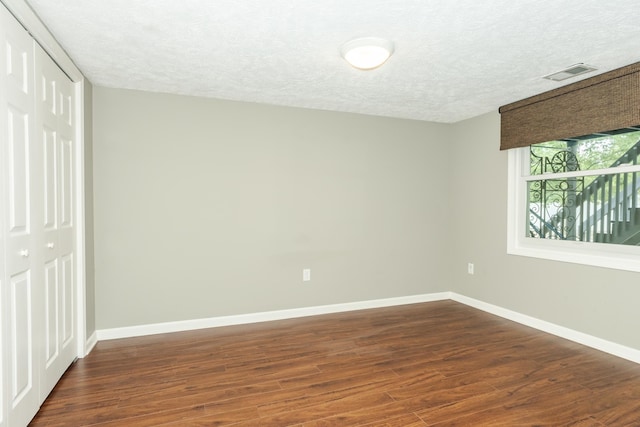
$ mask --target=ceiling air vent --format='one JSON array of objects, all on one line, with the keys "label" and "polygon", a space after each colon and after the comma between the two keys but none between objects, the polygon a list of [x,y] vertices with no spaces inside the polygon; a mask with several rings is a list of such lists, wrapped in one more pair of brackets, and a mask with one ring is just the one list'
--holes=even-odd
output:
[{"label": "ceiling air vent", "polygon": [[555,81],[561,81],[587,73],[597,70],[596,68],[585,64],[579,63],[581,64],[576,64],[558,72],[544,76],[543,78]]}]

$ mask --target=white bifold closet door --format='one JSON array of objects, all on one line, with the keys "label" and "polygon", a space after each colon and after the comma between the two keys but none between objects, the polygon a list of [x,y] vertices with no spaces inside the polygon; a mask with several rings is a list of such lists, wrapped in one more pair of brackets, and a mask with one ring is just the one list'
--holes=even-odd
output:
[{"label": "white bifold closet door", "polygon": [[0,248],[3,254],[0,260],[0,305],[2,360],[0,399],[0,427],[15,427],[26,426],[76,355],[74,283],[74,191],[73,186],[74,100],[72,83],[6,9],[0,5],[0,130],[0,208]]},{"label": "white bifold closet door", "polygon": [[36,171],[33,175],[43,184],[42,191],[37,189],[42,202],[37,204],[39,224],[38,237],[39,248],[43,255],[38,267],[43,273],[43,281],[39,283],[44,305],[44,318],[42,364],[40,375],[40,397],[43,401],[77,355],[74,316],[76,312],[74,302],[75,291],[74,274],[74,190],[73,186],[74,156],[74,105],[73,86],[68,78],[36,43],[35,65],[36,83],[36,129],[38,145]]},{"label": "white bifold closet door", "polygon": [[35,200],[34,151],[37,146],[35,135],[35,105],[34,52],[33,41],[2,6],[0,10],[2,14],[2,53],[2,98],[0,104],[2,111],[2,179],[3,185],[2,212],[5,270],[2,293],[3,334],[2,351],[5,370],[2,376],[4,408],[3,413],[4,426],[21,426],[28,422],[39,406],[38,347],[39,333],[36,328],[38,324],[44,323],[38,300],[36,255],[37,249],[34,231],[36,223]]}]

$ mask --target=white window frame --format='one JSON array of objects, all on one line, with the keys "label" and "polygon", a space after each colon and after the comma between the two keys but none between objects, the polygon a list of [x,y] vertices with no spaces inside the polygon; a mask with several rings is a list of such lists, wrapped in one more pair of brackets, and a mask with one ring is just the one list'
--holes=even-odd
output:
[{"label": "white window frame", "polygon": [[[527,184],[528,180],[550,179],[564,174],[557,174],[533,177],[529,175],[529,147],[508,150],[508,176],[507,253],[515,255],[615,269],[640,272],[640,246],[596,243],[531,238],[526,236],[527,222],[529,217]],[[624,172],[640,172],[640,165],[624,167]],[[587,175],[596,175],[599,171],[589,171]],[[619,166],[615,172],[623,172]]]}]

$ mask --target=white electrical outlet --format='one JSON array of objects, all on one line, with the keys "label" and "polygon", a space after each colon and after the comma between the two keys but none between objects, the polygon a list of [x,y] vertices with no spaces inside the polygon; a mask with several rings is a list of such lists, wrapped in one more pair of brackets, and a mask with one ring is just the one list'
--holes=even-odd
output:
[{"label": "white electrical outlet", "polygon": [[303,269],[302,276],[302,280],[305,282],[307,282],[311,280],[311,270],[307,268],[308,269]]},{"label": "white electrical outlet", "polygon": [[472,263],[468,263],[468,274],[473,275],[474,273],[474,264]]}]

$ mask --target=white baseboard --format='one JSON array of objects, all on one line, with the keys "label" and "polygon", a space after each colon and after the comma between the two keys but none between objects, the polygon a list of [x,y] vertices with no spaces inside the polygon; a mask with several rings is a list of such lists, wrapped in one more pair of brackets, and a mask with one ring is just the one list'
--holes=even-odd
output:
[{"label": "white baseboard", "polygon": [[580,332],[526,315],[487,303],[452,292],[451,299],[455,301],[530,327],[593,348],[636,363],[640,363],[640,350],[635,349],[602,339]]},{"label": "white baseboard", "polygon": [[181,321],[109,329],[97,330],[97,337],[98,341],[184,331],[209,328],[288,319],[318,315],[375,308],[436,301],[450,299],[450,292],[427,294],[348,303],[266,312]]},{"label": "white baseboard", "polygon": [[475,299],[452,292],[438,293],[329,305],[238,315],[162,323],[99,330],[94,333],[86,343],[87,355],[98,341],[201,329],[297,318],[318,315],[410,304],[445,300],[449,299],[556,336],[567,339],[636,363],[640,363],[640,350],[631,348],[564,327]]}]

